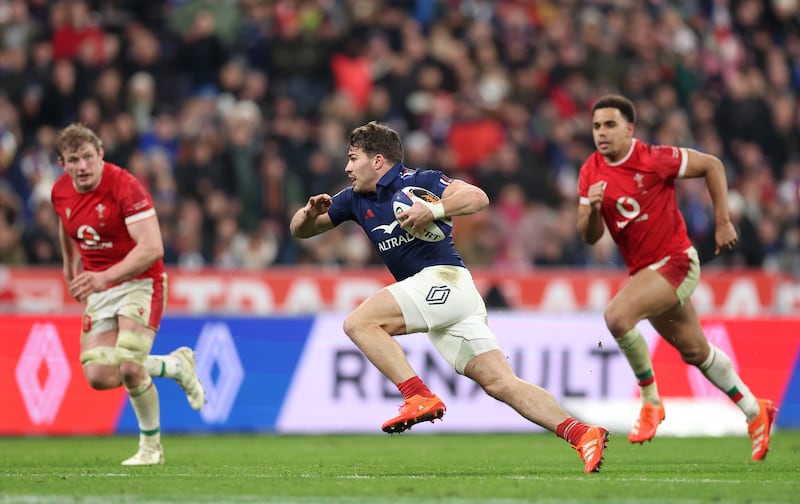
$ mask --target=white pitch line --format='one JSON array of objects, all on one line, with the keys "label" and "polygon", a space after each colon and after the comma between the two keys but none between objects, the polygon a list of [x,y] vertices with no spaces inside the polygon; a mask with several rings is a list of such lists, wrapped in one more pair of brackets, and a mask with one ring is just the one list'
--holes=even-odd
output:
[{"label": "white pitch line", "polygon": [[[596,475],[570,476],[557,477],[553,476],[517,475],[501,476],[505,479],[525,481],[578,481],[585,482],[594,480],[599,481],[637,482],[652,483],[679,483],[686,484],[699,483],[706,484],[710,483],[719,484],[752,484],[754,480],[729,479],[689,478],[635,477],[621,477],[607,476],[602,472]],[[316,479],[332,478],[336,479],[413,480],[436,480],[461,478],[466,479],[479,479],[490,478],[487,476],[463,475],[368,475],[358,474],[324,475],[307,473],[296,476],[301,478]],[[94,478],[104,477],[113,478],[126,478],[132,475],[128,473],[81,473],[79,477]],[[7,472],[2,475],[7,478],[50,477],[55,475],[51,473],[17,473]],[[271,479],[284,479],[288,476],[281,474],[261,473],[257,474],[244,475],[244,477]],[[784,480],[759,480],[758,484],[783,485],[795,485],[796,482]],[[170,477],[189,477],[195,475],[191,473],[178,473],[170,472]],[[492,480],[500,476],[491,476]],[[223,474],[221,478],[227,478]]]}]

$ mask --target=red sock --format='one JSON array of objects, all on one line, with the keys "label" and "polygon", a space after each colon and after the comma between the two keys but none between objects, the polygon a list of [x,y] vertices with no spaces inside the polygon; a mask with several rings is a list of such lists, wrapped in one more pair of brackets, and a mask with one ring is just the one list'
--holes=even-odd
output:
[{"label": "red sock", "polygon": [[589,426],[571,417],[570,417],[557,426],[556,432],[557,436],[568,441],[571,445],[577,445],[584,434],[589,430]]},{"label": "red sock", "polygon": [[417,375],[397,385],[399,390],[406,400],[415,395],[419,395],[423,397],[433,397],[434,395],[422,381]]}]

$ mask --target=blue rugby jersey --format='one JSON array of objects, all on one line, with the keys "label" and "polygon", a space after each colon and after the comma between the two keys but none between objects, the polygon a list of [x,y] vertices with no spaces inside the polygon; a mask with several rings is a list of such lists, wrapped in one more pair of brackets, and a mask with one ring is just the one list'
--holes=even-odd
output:
[{"label": "blue rugby jersey", "polygon": [[394,166],[377,182],[377,193],[361,194],[355,193],[352,187],[346,188],[333,196],[333,201],[328,213],[334,225],[338,225],[347,220],[354,220],[362,227],[396,280],[400,281],[430,266],[443,265],[466,266],[456,251],[451,235],[438,242],[428,242],[414,238],[401,228],[395,217],[392,205],[392,198],[395,192],[406,186],[416,186],[426,188],[440,197],[452,180],[440,171],[408,169],[399,163]]}]

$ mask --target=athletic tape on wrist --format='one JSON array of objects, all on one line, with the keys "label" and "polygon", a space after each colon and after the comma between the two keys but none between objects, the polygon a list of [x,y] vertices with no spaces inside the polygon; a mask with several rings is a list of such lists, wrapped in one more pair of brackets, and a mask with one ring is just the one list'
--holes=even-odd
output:
[{"label": "athletic tape on wrist", "polygon": [[431,211],[435,220],[442,219],[445,215],[445,210],[443,205],[441,202],[435,203],[426,203],[426,204]]}]

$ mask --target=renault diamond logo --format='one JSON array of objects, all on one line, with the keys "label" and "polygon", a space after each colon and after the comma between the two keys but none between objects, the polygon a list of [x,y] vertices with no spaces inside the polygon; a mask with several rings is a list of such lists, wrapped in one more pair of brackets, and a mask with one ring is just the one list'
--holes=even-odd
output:
[{"label": "renault diamond logo", "polygon": [[[54,421],[63,400],[71,378],[71,370],[56,328],[52,323],[35,323],[32,328],[15,370],[15,377],[29,417],[34,425],[51,425]],[[42,385],[39,376],[41,367],[46,366],[46,377]]]},{"label": "renault diamond logo", "polygon": [[199,378],[207,393],[207,402],[200,412],[202,418],[208,423],[225,423],[233,407],[237,395],[244,377],[244,370],[229,329],[225,323],[220,322],[212,323],[205,323],[201,331],[196,348],[197,362],[196,370]]}]

